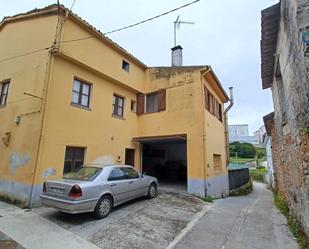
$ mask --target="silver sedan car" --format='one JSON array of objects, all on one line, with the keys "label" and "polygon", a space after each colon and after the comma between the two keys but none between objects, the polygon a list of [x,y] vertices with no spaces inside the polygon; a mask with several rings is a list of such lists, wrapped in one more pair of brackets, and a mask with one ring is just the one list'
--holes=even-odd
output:
[{"label": "silver sedan car", "polygon": [[84,165],[76,171],[64,175],[62,179],[53,181],[46,181],[43,185],[43,191],[40,196],[41,202],[45,205],[59,209],[61,211],[74,214],[76,213],[93,212],[96,218],[103,218],[107,216],[113,207],[133,199],[144,196],[151,198],[155,197],[157,192],[158,180],[153,177],[139,174],[133,167],[125,165],[111,165],[107,166],[95,165]]}]

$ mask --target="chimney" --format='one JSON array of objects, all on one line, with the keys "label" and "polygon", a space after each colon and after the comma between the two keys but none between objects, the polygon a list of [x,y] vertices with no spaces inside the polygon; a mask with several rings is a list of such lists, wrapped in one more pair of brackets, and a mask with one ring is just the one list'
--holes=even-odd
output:
[{"label": "chimney", "polygon": [[179,67],[183,65],[182,51],[182,47],[179,45],[177,46],[176,46],[172,48],[171,47],[172,53],[172,67]]}]

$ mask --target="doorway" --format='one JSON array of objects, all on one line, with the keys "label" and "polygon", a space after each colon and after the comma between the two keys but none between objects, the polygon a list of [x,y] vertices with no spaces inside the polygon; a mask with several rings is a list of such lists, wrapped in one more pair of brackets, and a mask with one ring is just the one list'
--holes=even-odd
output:
[{"label": "doorway", "polygon": [[135,162],[135,149],[131,149],[127,148],[125,150],[125,164],[128,165],[132,166],[133,168],[135,165],[134,166]]}]

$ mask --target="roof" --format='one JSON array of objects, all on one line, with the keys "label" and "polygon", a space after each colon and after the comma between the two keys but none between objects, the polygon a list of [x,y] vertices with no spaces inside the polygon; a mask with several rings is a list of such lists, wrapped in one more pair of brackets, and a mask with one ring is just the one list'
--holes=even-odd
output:
[{"label": "roof", "polygon": [[109,38],[104,35],[104,33],[94,27],[86,21],[71,11],[63,5],[53,4],[43,8],[37,8],[30,11],[24,13],[20,13],[16,15],[4,17],[0,23],[0,30],[8,23],[31,18],[38,16],[51,15],[58,15],[59,12],[64,15],[67,11],[68,17],[75,21],[88,30],[94,34],[94,37],[100,38],[104,42],[109,45],[116,50],[121,53],[128,57],[140,66],[145,69],[148,67],[145,64],[128,52],[123,48]]},{"label": "roof", "polygon": [[262,86],[264,90],[272,86],[273,76],[274,78],[275,64],[275,56],[277,44],[277,40],[279,27],[280,13],[280,2],[268,8],[261,11],[262,18],[262,22],[261,27],[262,25],[261,44],[260,43],[261,51],[261,68]]},{"label": "roof", "polygon": [[272,112],[268,114],[263,117],[263,119],[266,130],[268,136],[271,136],[271,130],[274,124],[274,112]]},{"label": "roof", "polygon": [[222,85],[220,81],[216,75],[211,67],[212,66],[206,66],[206,69],[202,69],[201,71],[202,75],[206,74],[207,73],[211,73],[212,77],[214,78],[216,82],[220,92],[222,93],[224,98],[223,97],[223,101],[225,104],[228,100],[229,102],[229,98]]},{"label": "roof", "polygon": [[247,165],[234,163],[229,163],[228,166],[228,170],[235,170],[249,168]]}]

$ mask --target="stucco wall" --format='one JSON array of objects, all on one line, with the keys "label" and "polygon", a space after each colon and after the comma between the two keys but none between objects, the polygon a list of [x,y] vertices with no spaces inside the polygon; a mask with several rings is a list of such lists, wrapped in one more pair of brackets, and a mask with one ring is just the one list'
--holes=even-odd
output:
[{"label": "stucco wall", "polygon": [[[0,82],[6,79],[10,80],[7,102],[6,106],[0,108],[0,195],[13,200],[18,201],[25,205],[29,203],[35,167],[42,116],[41,105],[43,100],[23,94],[28,93],[43,98],[44,94],[44,83],[45,75],[48,59],[48,51],[44,50],[23,56],[19,56],[32,51],[51,46],[54,38],[57,18],[49,16],[34,20],[30,19],[21,22],[9,23],[3,26],[0,32],[0,51],[1,59],[17,56],[19,57],[14,58],[0,62]],[[2,139],[7,131],[12,135],[8,146],[4,145]],[[20,116],[20,122],[18,126],[15,122],[17,116]]]}]

